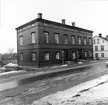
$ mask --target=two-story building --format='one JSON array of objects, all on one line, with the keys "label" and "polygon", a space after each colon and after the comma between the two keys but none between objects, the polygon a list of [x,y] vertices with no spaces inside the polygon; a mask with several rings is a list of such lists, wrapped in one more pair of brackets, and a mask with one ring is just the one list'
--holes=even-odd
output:
[{"label": "two-story building", "polygon": [[99,34],[99,36],[95,36],[93,39],[93,53],[94,59],[108,59],[108,36],[104,37],[102,37],[102,34]]},{"label": "two-story building", "polygon": [[77,61],[80,59],[92,59],[93,57],[93,50],[92,37],[93,31],[81,28],[75,26],[75,22],[72,23],[72,25],[67,25],[64,18],[63,20],[62,18],[62,22],[60,23],[48,20],[42,18],[42,14],[40,12],[38,15],[38,18],[27,23],[23,25],[16,28],[17,32],[17,46],[18,60],[18,64],[24,66],[34,66],[39,67],[46,66],[50,65],[61,64],[67,61]]}]

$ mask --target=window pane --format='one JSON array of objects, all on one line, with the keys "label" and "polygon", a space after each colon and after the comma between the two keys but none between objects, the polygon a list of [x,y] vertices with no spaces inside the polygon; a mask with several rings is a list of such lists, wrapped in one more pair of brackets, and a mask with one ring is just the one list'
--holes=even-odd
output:
[{"label": "window pane", "polygon": [[48,32],[44,32],[44,39],[45,43],[49,43],[49,33]]},{"label": "window pane", "polygon": [[23,53],[20,53],[20,59],[23,60]]},{"label": "window pane", "polygon": [[87,52],[85,50],[85,57],[87,57]]},{"label": "window pane", "polygon": [[49,53],[45,53],[45,60],[49,60]]},{"label": "window pane", "polygon": [[72,52],[72,58],[73,60],[76,59],[76,55],[75,52]]},{"label": "window pane", "polygon": [[35,33],[30,34],[32,35],[32,43],[35,43]]},{"label": "window pane", "polygon": [[20,45],[24,44],[23,43],[23,37],[21,36],[19,37],[20,41]]},{"label": "window pane", "polygon": [[101,57],[104,57],[104,53],[101,53]]},{"label": "window pane", "polygon": [[72,36],[72,44],[75,44],[75,36]]},{"label": "window pane", "polygon": [[56,54],[56,59],[60,59],[60,53],[58,51]]},{"label": "window pane", "polygon": [[84,45],[87,45],[87,38],[84,38]]},{"label": "window pane", "polygon": [[34,53],[36,52],[32,53],[32,60],[35,61],[36,59],[36,53]]},{"label": "window pane", "polygon": [[80,46],[81,44],[81,37],[78,37],[78,40]]},{"label": "window pane", "polygon": [[[92,40],[93,39],[89,38],[89,45],[92,45]],[[94,39],[94,43],[95,45],[95,41]]]},{"label": "window pane", "polygon": [[55,42],[58,43],[59,43],[59,35],[57,34],[55,34]]},{"label": "window pane", "polygon": [[101,51],[104,51],[104,46],[102,44],[101,49]]},{"label": "window pane", "polygon": [[64,35],[64,44],[68,44],[68,36],[66,35]]}]

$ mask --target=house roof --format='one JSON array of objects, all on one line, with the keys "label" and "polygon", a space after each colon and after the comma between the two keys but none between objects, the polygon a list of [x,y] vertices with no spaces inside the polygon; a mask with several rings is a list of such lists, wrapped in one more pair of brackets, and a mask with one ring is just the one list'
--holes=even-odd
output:
[{"label": "house roof", "polygon": [[108,41],[108,39],[105,37],[100,36],[102,37],[99,36],[94,36],[94,38],[97,37],[102,38],[104,40]]},{"label": "house roof", "polygon": [[34,23],[35,22],[43,22],[49,24],[53,24],[58,26],[62,26],[68,28],[75,29],[81,31],[90,32],[88,33],[93,33],[93,31],[86,29],[74,26],[64,24],[57,22],[52,21],[40,18],[36,18],[38,19],[35,19],[24,24],[16,28],[16,30],[20,29],[26,26]]}]

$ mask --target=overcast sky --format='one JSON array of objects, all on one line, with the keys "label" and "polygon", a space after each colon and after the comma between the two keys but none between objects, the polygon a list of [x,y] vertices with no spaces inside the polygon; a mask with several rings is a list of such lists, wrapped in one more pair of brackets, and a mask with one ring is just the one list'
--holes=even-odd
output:
[{"label": "overcast sky", "polygon": [[97,35],[102,32],[103,36],[108,35],[108,0],[1,0],[0,13],[0,53],[4,53],[9,51],[8,50],[9,48],[13,48],[15,49],[14,51],[16,52],[17,45],[16,32],[15,28],[23,24],[36,18],[37,18],[37,13],[43,13],[43,18],[46,19],[58,22],[61,22],[61,19],[66,19],[66,24],[71,25],[71,22],[75,22],[76,26],[79,27],[88,29],[94,31],[94,35]]}]

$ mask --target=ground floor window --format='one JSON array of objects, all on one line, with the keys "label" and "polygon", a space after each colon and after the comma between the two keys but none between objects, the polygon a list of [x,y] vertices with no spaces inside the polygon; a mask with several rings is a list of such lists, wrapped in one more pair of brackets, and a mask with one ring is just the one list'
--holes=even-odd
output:
[{"label": "ground floor window", "polygon": [[87,51],[85,51],[84,54],[85,57],[87,57]]},{"label": "ground floor window", "polygon": [[32,61],[35,61],[36,59],[36,52],[32,52]]},{"label": "ground floor window", "polygon": [[49,52],[46,52],[45,55],[45,60],[47,60],[48,62],[49,58]]},{"label": "ground floor window", "polygon": [[92,51],[89,51],[89,56],[92,57]]},{"label": "ground floor window", "polygon": [[74,50],[72,53],[72,60],[75,60],[76,58],[76,54]]},{"label": "ground floor window", "polygon": [[60,52],[56,52],[56,59],[59,60],[60,58]]},{"label": "ground floor window", "polygon": [[23,53],[20,53],[20,60],[23,60]]},{"label": "ground floor window", "polygon": [[98,58],[98,53],[95,53],[95,57]]},{"label": "ground floor window", "polygon": [[104,57],[104,53],[101,53],[101,57]]}]

